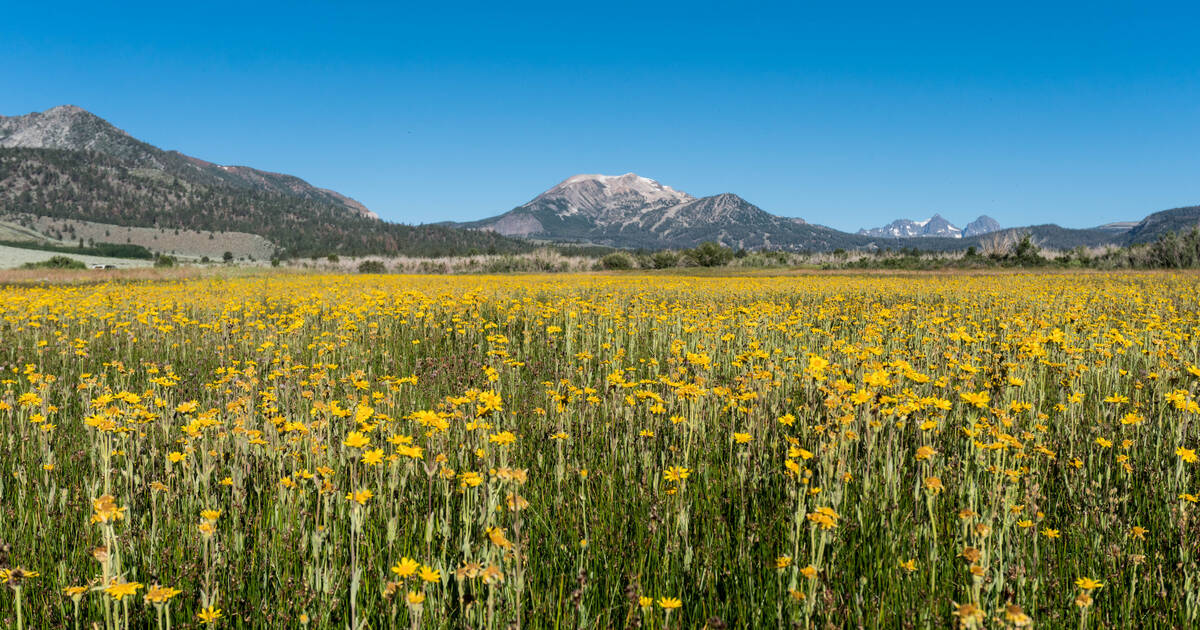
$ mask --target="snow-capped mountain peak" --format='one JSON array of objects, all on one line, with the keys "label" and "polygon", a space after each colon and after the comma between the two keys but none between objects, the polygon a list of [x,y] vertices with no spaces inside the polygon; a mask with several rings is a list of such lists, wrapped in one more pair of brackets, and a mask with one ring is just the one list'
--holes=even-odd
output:
[{"label": "snow-capped mountain peak", "polygon": [[693,200],[693,196],[634,173],[628,173],[621,175],[579,174],[568,178],[522,206],[523,208],[550,207],[559,215],[565,217],[581,215],[603,222],[622,222],[630,220],[639,213],[651,209],[675,205]]},{"label": "snow-capped mountain peak", "polygon": [[583,174],[571,176],[528,202],[500,215],[464,225],[469,228],[492,230],[507,235],[621,246],[656,247],[691,247],[705,241],[716,241],[733,247],[758,248],[787,244],[823,229],[806,225],[803,220],[774,216],[731,192],[698,198],[634,173],[621,175]]},{"label": "snow-capped mountain peak", "polygon": [[982,216],[969,224],[965,230],[954,225],[939,214],[935,214],[928,219],[917,221],[906,219],[899,219],[879,228],[865,229],[859,229],[858,234],[868,236],[890,238],[935,237],[950,238],[961,238],[965,236],[973,236],[999,230],[1000,226],[996,221],[986,216]]}]

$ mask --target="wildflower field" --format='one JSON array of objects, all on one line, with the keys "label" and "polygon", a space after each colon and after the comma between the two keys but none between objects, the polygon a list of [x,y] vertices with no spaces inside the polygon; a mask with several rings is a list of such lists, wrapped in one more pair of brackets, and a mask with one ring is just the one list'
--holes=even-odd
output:
[{"label": "wildflower field", "polygon": [[15,628],[357,628],[1192,627],[1200,622],[1200,481],[1198,474],[1200,276],[1184,274],[824,275],[718,278],[616,275],[456,277],[267,275],[0,289],[0,625]]}]

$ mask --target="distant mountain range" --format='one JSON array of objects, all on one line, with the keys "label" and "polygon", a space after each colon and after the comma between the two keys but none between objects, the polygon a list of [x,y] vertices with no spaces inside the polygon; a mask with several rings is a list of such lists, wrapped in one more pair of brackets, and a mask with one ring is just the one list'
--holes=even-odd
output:
[{"label": "distant mountain range", "polygon": [[925,221],[897,220],[883,227],[850,233],[769,212],[730,192],[699,198],[640,175],[574,175],[510,211],[479,221],[412,226],[382,221],[362,204],[345,195],[311,185],[299,178],[243,166],[220,165],[142,142],[88,111],[69,105],[21,116],[0,117],[0,220],[20,219],[26,228],[50,218],[91,222],[93,230],[103,230],[103,225],[248,234],[264,237],[280,256],[408,254],[415,256],[523,252],[547,242],[652,249],[692,247],[707,240],[735,248],[818,252],[839,249],[890,249],[961,250],[972,246],[987,249],[1029,233],[1040,246],[1054,249],[1147,242],[1168,232],[1189,229],[1200,221],[1200,205],[1153,213],[1140,221],[1117,222],[1082,230],[1049,225],[1006,228],[984,215],[960,229],[937,213]]},{"label": "distant mountain range", "polygon": [[475,230],[491,231],[508,236],[543,241],[585,243],[628,248],[688,248],[705,241],[715,241],[734,248],[800,251],[829,251],[835,249],[895,249],[917,247],[928,250],[960,250],[972,246],[980,248],[1029,234],[1044,248],[1066,249],[1078,246],[1122,245],[1152,240],[1165,231],[1185,229],[1197,222],[1191,218],[1194,207],[1160,212],[1140,222],[1112,223],[1092,229],[1071,229],[1049,224],[1005,229],[995,219],[984,215],[960,229],[938,214],[924,221],[901,219],[879,228],[861,230],[854,234],[792,218],[776,216],[731,193],[698,198],[648,178],[628,172],[623,175],[576,174],[512,210],[486,219],[448,225]]},{"label": "distant mountain range", "polygon": [[977,236],[1001,230],[1001,226],[996,220],[984,215],[967,224],[965,228],[959,228],[953,225],[939,214],[934,214],[931,218],[921,221],[916,221],[905,219],[896,220],[881,228],[861,229],[856,233],[868,236],[898,238],[932,237],[959,238]]},{"label": "distant mountain range", "polygon": [[524,251],[532,246],[494,234],[455,230],[440,226],[411,226],[384,222],[359,202],[337,192],[316,187],[299,178],[243,166],[219,165],[174,151],[166,151],[136,139],[101,118],[78,107],[67,105],[21,116],[0,117],[0,214],[11,218],[37,216],[96,222],[117,226],[169,228],[210,232],[241,232],[265,236],[282,255],[387,254],[433,255]]}]

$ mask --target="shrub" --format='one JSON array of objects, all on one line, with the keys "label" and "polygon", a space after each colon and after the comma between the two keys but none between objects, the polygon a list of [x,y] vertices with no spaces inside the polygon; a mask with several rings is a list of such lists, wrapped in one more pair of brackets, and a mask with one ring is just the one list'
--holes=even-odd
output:
[{"label": "shrub", "polygon": [[47,260],[24,264],[21,268],[32,269],[44,268],[51,269],[86,269],[87,265],[81,261],[65,256],[54,256]]},{"label": "shrub", "polygon": [[382,261],[376,260],[365,260],[358,265],[358,272],[365,274],[380,274],[388,272],[386,266]]},{"label": "shrub", "polygon": [[628,254],[620,253],[612,253],[603,257],[600,262],[603,269],[608,270],[628,270],[634,268],[634,261]]},{"label": "shrub", "polygon": [[535,272],[540,271],[537,264],[528,258],[509,255],[505,255],[485,262],[482,268],[483,273]]},{"label": "shrub", "polygon": [[655,269],[663,269],[676,267],[680,259],[680,255],[672,251],[666,250],[657,252],[651,255],[652,264]]},{"label": "shrub", "polygon": [[705,267],[713,267],[726,265],[733,259],[734,253],[732,249],[722,246],[716,242],[708,241],[686,252],[688,257],[692,259],[697,265]]},{"label": "shrub", "polygon": [[1040,249],[1037,245],[1033,243],[1031,235],[1026,233],[1014,247],[1011,255],[1011,259],[1021,266],[1037,266],[1045,263],[1046,261],[1040,254]]}]

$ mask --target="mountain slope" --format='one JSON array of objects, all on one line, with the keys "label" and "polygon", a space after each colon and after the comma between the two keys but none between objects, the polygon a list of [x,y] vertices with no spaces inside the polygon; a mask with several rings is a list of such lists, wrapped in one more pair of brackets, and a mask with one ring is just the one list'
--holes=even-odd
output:
[{"label": "mountain slope", "polygon": [[269,172],[242,166],[222,166],[173,151],[165,151],[136,139],[103,119],[76,106],[64,105],[22,116],[0,117],[0,148],[35,148],[95,152],[115,158],[129,167],[155,170],[199,184],[228,186],[285,195],[337,205],[354,214],[375,218],[379,218],[359,202],[332,191],[316,187],[295,176]]},{"label": "mountain slope", "polygon": [[211,232],[244,232],[267,237],[284,256],[314,256],[336,253],[347,255],[387,254],[432,255],[526,251],[533,246],[492,233],[462,231],[443,226],[412,226],[389,223],[349,212],[344,207],[317,200],[237,187],[199,184],[149,169],[130,169],[124,162],[101,154],[49,149],[0,149],[0,215],[31,215],[98,222],[120,226],[175,228]]},{"label": "mountain slope", "polygon": [[1124,235],[1127,244],[1137,244],[1151,242],[1171,232],[1183,233],[1189,231],[1200,226],[1200,206],[1188,206],[1157,212],[1149,215],[1131,227]]},{"label": "mountain slope", "polygon": [[284,256],[353,255],[379,254],[440,255],[527,251],[533,246],[492,233],[458,230],[445,226],[408,226],[381,221],[362,205],[338,193],[314,187],[298,178],[245,167],[221,166],[171,151],[164,151],[138,140],[88,112],[65,105],[39,114],[0,118],[0,215],[33,215],[104,223],[116,226],[175,228],[212,232],[246,232],[268,238]]},{"label": "mountain slope", "polygon": [[1123,244],[1123,236],[1105,230],[1064,228],[1053,224],[1038,225],[1004,229],[989,233],[963,239],[959,249],[973,245],[987,250],[987,246],[996,243],[1015,243],[1026,235],[1030,236],[1032,241],[1040,247],[1058,250],[1066,250],[1081,246],[1086,247],[1094,247]]}]

